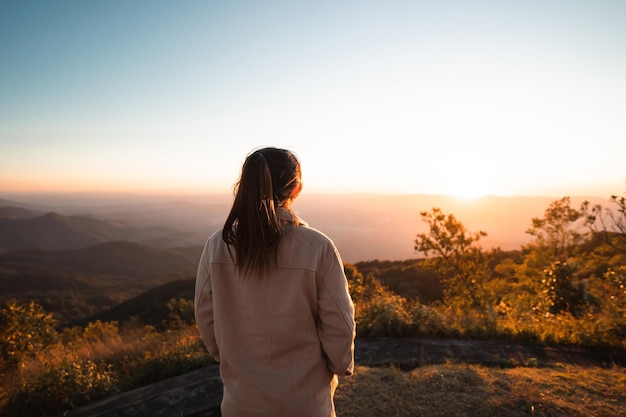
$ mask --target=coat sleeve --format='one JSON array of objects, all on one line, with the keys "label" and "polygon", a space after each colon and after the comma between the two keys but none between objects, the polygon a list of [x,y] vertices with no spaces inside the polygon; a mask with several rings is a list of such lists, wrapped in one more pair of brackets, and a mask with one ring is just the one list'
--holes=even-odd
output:
[{"label": "coat sleeve", "polygon": [[211,274],[210,263],[207,253],[207,247],[204,248],[198,267],[195,286],[194,308],[196,321],[200,335],[209,353],[217,363],[220,361],[219,352],[214,331],[213,302],[211,280]]},{"label": "coat sleeve", "polygon": [[353,374],[354,366],[354,343],[356,332],[356,326],[354,318],[354,306],[348,290],[348,285],[341,259],[335,247],[332,245],[326,257],[326,268],[318,285],[318,330],[322,347],[327,357],[329,370],[335,374],[348,376]]}]

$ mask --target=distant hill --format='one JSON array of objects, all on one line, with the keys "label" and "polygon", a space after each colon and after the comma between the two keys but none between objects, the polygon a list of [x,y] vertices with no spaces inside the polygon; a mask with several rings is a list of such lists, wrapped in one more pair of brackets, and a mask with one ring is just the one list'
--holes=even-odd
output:
[{"label": "distant hill", "polygon": [[186,280],[178,280],[163,284],[138,295],[102,312],[88,318],[86,322],[92,322],[96,320],[105,321],[117,321],[121,323],[133,317],[140,319],[143,323],[158,326],[166,319],[169,313],[167,304],[172,298],[177,299],[181,298],[193,300],[194,296],[194,287],[195,279],[190,279]]},{"label": "distant hill", "polygon": [[137,243],[121,241],[104,243],[81,249],[57,251],[37,250],[17,251],[0,254],[0,264],[3,268],[0,272],[0,278],[4,276],[7,270],[23,272],[43,271],[67,273],[84,276],[104,276],[123,277],[136,280],[158,275],[175,273],[194,272],[198,262],[202,247],[162,248],[151,247]]},{"label": "distant hill", "polygon": [[15,200],[9,199],[0,198],[0,207],[22,207],[30,209],[34,207],[32,204],[23,202],[19,202]]},{"label": "distant hill", "polygon": [[0,302],[13,298],[24,300],[35,299],[49,311],[54,312],[61,321],[75,320],[92,315],[109,308],[152,288],[171,281],[194,278],[202,246],[174,248],[158,248],[130,242],[110,242],[81,249],[58,251],[34,250],[0,253]]},{"label": "distant hill", "polygon": [[[33,210],[21,207],[13,206],[0,206],[0,219],[25,219],[40,216],[44,214],[44,212],[38,211]],[[3,201],[7,200],[0,200],[0,205]]]},{"label": "distant hill", "polygon": [[2,207],[0,211],[0,251],[6,251],[30,249],[63,250],[83,248],[105,242],[126,240],[164,246],[187,245],[192,244],[186,233],[160,227],[135,227],[126,222],[114,220],[99,220],[82,216],[65,216],[54,212],[50,212],[36,217],[28,217],[34,212],[16,207]]}]

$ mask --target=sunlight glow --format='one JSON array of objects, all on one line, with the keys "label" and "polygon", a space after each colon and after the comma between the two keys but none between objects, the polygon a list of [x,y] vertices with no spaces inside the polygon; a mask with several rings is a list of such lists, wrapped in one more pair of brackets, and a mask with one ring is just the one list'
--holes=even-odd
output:
[{"label": "sunlight glow", "polygon": [[578,3],[561,10],[533,1],[523,6],[493,2],[450,7],[419,2],[368,3],[356,8],[337,2],[285,6],[275,1],[261,7],[253,2],[236,10],[217,2],[140,7],[99,4],[79,8],[50,6],[33,8],[15,2],[0,14],[0,29],[10,42],[0,45],[0,54],[8,64],[0,68],[0,190],[181,190],[230,192],[246,154],[260,146],[278,146],[294,150],[302,160],[306,191],[441,194],[472,199],[483,195],[592,194],[620,193],[624,184],[626,89],[626,27],[622,23],[623,9],[618,4]]},{"label": "sunlight glow", "polygon": [[441,194],[459,198],[462,199],[473,199],[485,196],[490,192],[484,183],[480,178],[468,176],[469,177],[461,177],[456,179],[455,182],[448,182],[445,184],[440,185]]}]

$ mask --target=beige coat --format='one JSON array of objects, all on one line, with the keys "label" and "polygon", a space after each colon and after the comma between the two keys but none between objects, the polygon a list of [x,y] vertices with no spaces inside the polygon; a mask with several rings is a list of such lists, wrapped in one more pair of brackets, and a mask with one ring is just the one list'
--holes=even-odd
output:
[{"label": "beige coat", "polygon": [[337,375],[351,375],[353,371],[355,330],[354,309],[349,293],[341,259],[332,241],[322,233],[309,227],[292,212],[281,208],[278,213],[280,219],[288,220],[278,247],[278,264],[267,277],[248,276],[242,279],[238,276],[220,230],[208,239],[199,264],[195,292],[195,312],[200,334],[210,354],[219,362],[224,391],[221,408],[223,417],[253,416],[284,417],[324,417],[335,416],[333,397],[337,382]]}]

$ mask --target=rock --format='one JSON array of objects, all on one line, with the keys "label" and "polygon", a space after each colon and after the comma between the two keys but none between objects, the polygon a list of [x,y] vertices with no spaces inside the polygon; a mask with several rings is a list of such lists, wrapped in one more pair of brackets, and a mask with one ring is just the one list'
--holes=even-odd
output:
[{"label": "rock", "polygon": [[65,413],[64,416],[71,417],[129,417],[148,416],[152,417],[165,416],[190,416],[199,417],[220,416],[219,407],[222,396],[222,386],[217,365],[213,365],[174,377],[109,398],[94,402]]}]

